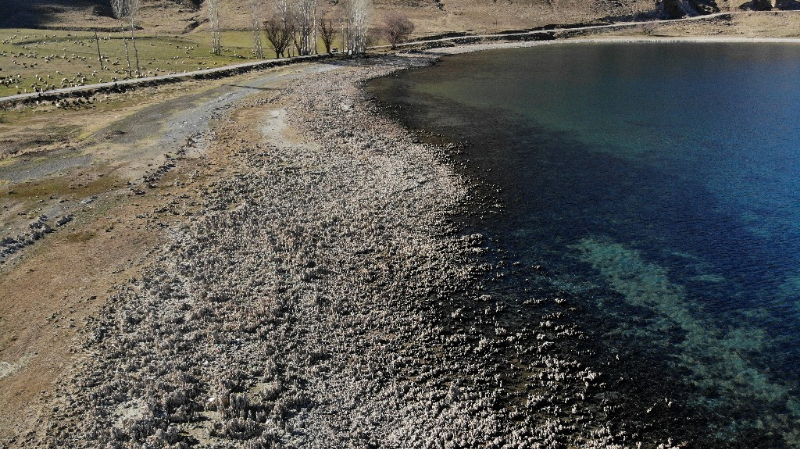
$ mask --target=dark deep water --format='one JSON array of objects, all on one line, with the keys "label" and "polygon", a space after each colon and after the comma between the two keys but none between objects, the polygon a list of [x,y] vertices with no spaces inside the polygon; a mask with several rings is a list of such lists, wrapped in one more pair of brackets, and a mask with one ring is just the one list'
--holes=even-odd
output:
[{"label": "dark deep water", "polygon": [[[648,386],[665,384],[688,418],[674,420],[674,431],[695,442],[689,447],[800,447],[800,125],[800,46],[785,44],[573,44],[482,52],[450,57],[432,67],[373,81],[368,90],[411,128],[434,133],[454,142],[467,142],[462,156],[469,173],[502,189],[496,197],[507,209],[469,222],[528,266],[546,266],[551,291],[568,293],[582,302],[582,309],[591,313],[579,325],[596,334],[602,357],[621,357],[634,385],[622,392],[641,401],[659,401],[662,390]],[[524,299],[523,287],[511,276],[501,288]]]}]

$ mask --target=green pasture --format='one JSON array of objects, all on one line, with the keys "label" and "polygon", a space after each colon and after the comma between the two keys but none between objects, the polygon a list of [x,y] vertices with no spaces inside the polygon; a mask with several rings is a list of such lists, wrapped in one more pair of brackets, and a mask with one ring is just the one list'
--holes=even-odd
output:
[{"label": "green pasture", "polygon": [[[16,29],[0,29],[0,97],[10,95],[118,80],[136,77],[135,51],[128,32],[98,32],[101,55],[103,59],[103,69],[98,59],[96,42],[93,32]],[[136,34],[136,47],[138,51],[141,76],[151,76],[164,75],[215,67],[255,60],[252,31],[224,31],[221,38],[223,50],[221,55],[211,54],[211,34],[198,32],[179,36]],[[263,34],[262,41],[266,58],[274,58],[275,54]],[[125,47],[127,41],[132,72],[129,76]],[[319,49],[323,52],[324,48],[320,41]]]}]

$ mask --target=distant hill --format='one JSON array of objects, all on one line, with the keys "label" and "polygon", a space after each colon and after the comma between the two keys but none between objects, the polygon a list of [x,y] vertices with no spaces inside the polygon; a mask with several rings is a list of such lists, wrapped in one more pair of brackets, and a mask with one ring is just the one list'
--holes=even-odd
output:
[{"label": "distant hill", "polygon": [[[478,32],[529,28],[553,24],[587,23],[605,19],[619,20],[636,17],[655,17],[666,13],[674,15],[703,13],[738,9],[743,6],[760,7],[770,6],[770,0],[752,0],[747,3],[741,0],[499,0],[374,0],[373,22],[377,22],[387,10],[398,10],[408,15],[417,25],[416,34],[434,34],[449,31],[469,31]],[[0,28],[59,28],[63,29],[110,28],[119,27],[121,23],[112,17],[109,0],[0,0]],[[176,34],[204,30],[207,25],[205,0],[140,0],[142,4],[138,24],[145,32],[159,34]],[[222,24],[224,29],[247,29],[250,21],[248,0],[220,0],[222,5]],[[320,10],[335,9],[337,1],[319,0]],[[263,16],[267,16],[270,9],[270,0],[263,0]]]},{"label": "distant hill", "polygon": [[[0,28],[110,28],[119,26],[119,22],[112,17],[112,12],[109,0],[0,0],[0,11],[4,11],[0,19]],[[200,0],[196,5],[190,0],[186,0],[187,5],[183,5],[180,0],[141,0],[143,22],[149,25],[151,18],[156,19],[151,23],[159,28],[169,23],[185,20],[192,15],[198,15],[201,4]],[[172,26],[170,32],[181,31],[178,27]]]}]

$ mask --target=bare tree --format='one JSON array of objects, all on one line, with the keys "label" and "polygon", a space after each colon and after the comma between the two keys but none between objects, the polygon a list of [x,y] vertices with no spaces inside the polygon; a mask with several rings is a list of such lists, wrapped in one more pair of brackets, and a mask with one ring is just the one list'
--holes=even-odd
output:
[{"label": "bare tree", "polygon": [[266,36],[273,48],[276,54],[276,58],[283,57],[285,52],[291,43],[294,31],[289,20],[285,20],[277,15],[273,15],[271,18],[264,22],[264,29]]},{"label": "bare tree", "polygon": [[653,34],[657,28],[657,23],[653,22],[648,22],[638,26],[645,35],[649,36]]},{"label": "bare tree", "polygon": [[100,49],[99,37],[96,29],[95,28],[94,33],[94,34],[96,45],[98,55],[98,59],[100,64],[101,71],[105,69],[104,64],[102,57],[102,55]]},{"label": "bare tree", "polygon": [[345,5],[348,25],[347,42],[347,52],[350,54],[361,54],[366,51],[367,41],[368,24],[371,7],[371,0],[348,0]]},{"label": "bare tree", "polygon": [[302,54],[302,49],[301,40],[297,32],[297,27],[295,23],[295,27],[293,31],[290,36],[291,40],[292,45],[293,44],[296,54],[298,55]]},{"label": "bare tree", "polygon": [[132,77],[131,61],[130,57],[129,46],[128,42],[123,36],[123,43],[125,48],[125,52],[127,63],[127,69],[128,77]]},{"label": "bare tree", "polygon": [[381,32],[391,45],[392,49],[396,49],[398,44],[406,40],[413,31],[415,27],[413,23],[406,15],[397,12],[391,11],[384,16]]},{"label": "bare tree", "polygon": [[216,55],[220,55],[222,50],[220,31],[220,27],[219,0],[208,0],[208,4],[209,18],[211,26],[212,40],[212,53]]},{"label": "bare tree", "polygon": [[317,26],[317,2],[318,1],[314,0],[313,16],[312,31],[312,36],[311,38],[313,46],[313,54],[318,54],[318,49]]},{"label": "bare tree", "polygon": [[121,19],[128,15],[128,4],[127,0],[111,0],[112,13],[113,17],[117,19]]},{"label": "bare tree", "polygon": [[[136,18],[139,8],[139,0],[111,0],[112,13],[116,19],[128,18],[130,27],[130,38],[132,42],[135,55],[136,67],[136,73],[138,77],[141,73],[138,54],[138,49],[136,45],[134,30],[136,26],[135,24]],[[128,76],[132,76],[132,71],[128,44],[123,35],[123,41],[125,45],[126,57],[128,64]]]},{"label": "bare tree", "polygon": [[314,35],[316,18],[317,4],[317,0],[297,0],[296,7],[296,29],[298,36],[296,37],[295,44],[299,54],[304,55],[312,54],[312,46],[316,43],[311,41]]},{"label": "bare tree", "polygon": [[331,49],[333,41],[336,35],[336,28],[332,20],[328,18],[321,18],[319,24],[319,30],[325,49],[327,53],[331,53]]},{"label": "bare tree", "polygon": [[138,49],[136,45],[136,41],[134,36],[135,22],[136,16],[138,12],[139,8],[139,0],[127,0],[129,5],[130,29],[131,40],[133,45],[136,63],[136,71],[137,77],[141,76],[141,72],[139,60]]},{"label": "bare tree", "polygon": [[340,36],[342,47],[342,51],[347,52],[347,43],[349,39],[349,22],[343,17],[339,18],[341,28],[341,32]]},{"label": "bare tree", "polygon": [[[127,0],[111,0],[112,14],[116,19],[121,19],[127,15],[128,11],[128,7]],[[127,63],[127,68],[128,76],[131,77],[131,66],[130,57],[127,40],[126,41],[125,37],[123,33],[123,43],[125,48],[125,52]]]},{"label": "bare tree", "polygon": [[264,52],[261,37],[261,21],[259,13],[261,9],[260,0],[249,0],[249,4],[251,12],[251,22],[253,30],[254,46],[254,53],[257,58],[262,59],[264,58]]}]

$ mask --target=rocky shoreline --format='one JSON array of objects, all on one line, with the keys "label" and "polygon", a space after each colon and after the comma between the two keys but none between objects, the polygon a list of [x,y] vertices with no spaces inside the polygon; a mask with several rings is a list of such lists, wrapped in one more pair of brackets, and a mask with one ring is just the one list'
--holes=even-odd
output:
[{"label": "rocky shoreline", "polygon": [[[159,249],[143,275],[118,288],[98,319],[88,325],[82,363],[53,408],[42,447],[155,447],[637,447],[638,436],[616,412],[619,405],[609,393],[604,375],[567,355],[584,336],[567,319],[570,308],[565,298],[531,296],[524,307],[537,311],[538,320],[520,322],[520,307],[486,291],[485,283],[505,270],[503,261],[491,262],[485,236],[463,232],[453,219],[469,202],[473,188],[447,163],[446,150],[422,143],[368,102],[359,86],[368,79],[433,62],[430,56],[372,58],[341,63],[333,70],[305,77],[277,92],[266,93],[240,107],[260,111],[252,121],[221,120],[210,145],[227,146],[229,175],[197,192],[200,210],[175,208],[184,223],[171,229],[171,243]],[[287,139],[287,129],[300,138]]]}]

